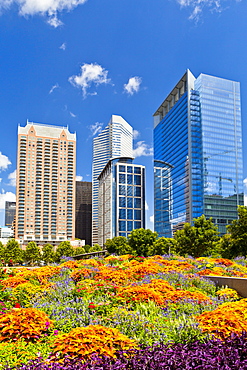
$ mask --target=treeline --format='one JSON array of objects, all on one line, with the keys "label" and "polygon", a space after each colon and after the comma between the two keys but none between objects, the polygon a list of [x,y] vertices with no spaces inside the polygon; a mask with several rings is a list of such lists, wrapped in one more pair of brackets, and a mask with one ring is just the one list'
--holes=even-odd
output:
[{"label": "treeline", "polygon": [[41,249],[34,241],[30,241],[27,245],[25,250],[20,248],[19,243],[14,239],[10,239],[5,246],[0,242],[0,260],[3,265],[7,264],[9,265],[26,263],[31,265],[38,264],[42,261],[46,264],[49,264],[54,262],[58,263],[61,262],[62,257],[69,257],[75,255],[98,251],[103,249],[96,243],[92,248],[89,244],[82,247],[75,247],[71,246],[70,241],[65,241],[61,242],[55,249],[51,244],[45,244]]},{"label": "treeline", "polygon": [[231,259],[240,256],[247,257],[247,207],[243,206],[238,206],[238,219],[233,221],[227,228],[227,233],[220,238],[217,226],[213,224],[212,219],[206,219],[204,215],[198,218],[193,220],[193,226],[189,223],[185,223],[182,230],[175,231],[174,238],[158,237],[158,234],[148,229],[141,229],[133,230],[127,238],[123,237],[116,237],[106,240],[105,247],[110,254],[115,254],[120,255],[127,254],[131,254],[145,257],[154,255],[175,254],[183,256],[189,255],[195,258],[203,256],[211,256],[227,258]]}]

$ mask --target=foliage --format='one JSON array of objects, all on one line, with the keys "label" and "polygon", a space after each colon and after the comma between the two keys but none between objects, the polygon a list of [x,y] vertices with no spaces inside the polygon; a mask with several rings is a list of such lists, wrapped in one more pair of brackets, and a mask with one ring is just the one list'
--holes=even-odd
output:
[{"label": "foliage", "polygon": [[32,241],[31,241],[27,244],[26,249],[24,252],[24,257],[25,261],[29,262],[31,265],[32,266],[33,266],[35,262],[39,262],[41,258],[41,255],[40,250],[36,243]]},{"label": "foliage", "polygon": [[96,243],[95,245],[94,243],[94,247],[93,245],[89,250],[89,252],[93,252],[102,251],[102,249],[100,245]]},{"label": "foliage", "polygon": [[114,237],[111,239],[107,239],[104,246],[110,254],[115,254],[120,255],[131,254],[134,252],[128,244],[128,242],[126,238],[122,236],[117,236],[119,237]]},{"label": "foliage", "polygon": [[73,256],[74,254],[74,250],[69,241],[62,241],[58,246],[55,253],[55,261],[60,263],[62,255],[63,256]]},{"label": "foliage", "polygon": [[57,335],[53,331],[52,336],[46,337],[46,341],[30,342],[27,343],[26,341],[22,339],[12,342],[0,342],[0,361],[2,365],[6,364],[7,368],[9,366],[12,368],[22,364],[25,364],[32,359],[34,360],[41,355],[43,359],[47,358],[50,354],[51,350],[51,345],[54,339],[54,335]]},{"label": "foliage", "polygon": [[55,255],[53,246],[51,244],[47,243],[42,248],[42,260],[47,264],[54,262],[55,258]]},{"label": "foliage", "polygon": [[3,263],[4,260],[5,254],[5,248],[2,242],[0,240],[0,261],[1,259]]},{"label": "foliage", "polygon": [[87,244],[84,246],[85,252],[85,253],[89,253],[91,246]]},{"label": "foliage", "polygon": [[170,238],[161,237],[157,239],[150,248],[149,253],[151,255],[160,255],[171,254],[175,254],[176,250],[176,244],[177,244],[175,239],[171,238]]},{"label": "foliage", "polygon": [[9,239],[6,245],[5,250],[4,258],[6,263],[9,263],[12,259],[13,263],[19,263],[23,261],[23,252],[20,247],[18,242],[14,239]]},{"label": "foliage", "polygon": [[243,299],[236,302],[230,302],[224,303],[214,310],[210,312],[205,312],[195,318],[204,332],[213,333],[216,337],[223,338],[227,338],[233,332],[240,335],[243,331],[247,333],[247,324],[246,320],[247,314],[247,299]]},{"label": "foliage", "polygon": [[217,247],[217,241],[219,240],[217,228],[213,223],[211,217],[208,221],[203,215],[193,220],[194,226],[186,222],[183,228],[184,229],[176,231],[175,235],[175,239],[177,243],[176,252],[183,256],[190,255],[196,258],[202,256],[206,256],[210,255],[214,252]]},{"label": "foliage", "polygon": [[238,209],[238,218],[237,220],[233,220],[231,224],[227,227],[228,231],[231,235],[230,240],[230,242],[228,246],[228,251],[230,258],[236,257],[238,256],[242,256],[246,257],[247,255],[247,207],[245,206],[239,206]]},{"label": "foliage", "polygon": [[[104,357],[105,349],[110,357],[112,340],[119,335],[108,341],[106,331],[116,330],[129,341],[134,341],[137,349],[144,345],[154,346],[158,343],[168,344],[171,349],[175,342],[185,350],[191,348],[190,343],[207,342],[209,337],[217,333],[222,340],[235,331],[240,337],[242,329],[246,327],[247,301],[238,297],[236,292],[228,288],[217,289],[213,283],[203,277],[206,274],[247,277],[246,260],[242,258],[234,261],[223,258],[201,257],[197,259],[173,255],[144,257],[128,255],[86,259],[78,261],[68,261],[58,266],[47,266],[33,269],[24,267],[0,269],[0,273],[3,289],[0,295],[0,318],[15,315],[20,311],[29,308],[20,308],[28,305],[45,315],[48,321],[37,320],[33,325],[34,314],[22,315],[23,321],[19,320],[18,325],[4,322],[3,326],[8,332],[0,344],[0,366],[6,363],[7,355],[1,343],[8,345],[10,363],[17,364],[20,359],[24,363],[29,359],[41,355],[46,358],[50,351],[51,355],[46,363],[48,367],[58,359],[62,367],[66,361],[65,358],[67,354],[71,357],[81,356],[81,365],[90,363],[94,366],[99,366],[93,361],[94,351]],[[81,332],[91,350],[86,354],[87,345],[83,345],[80,338]],[[23,333],[30,338],[25,340],[26,344],[19,345]],[[113,356],[120,356],[115,343],[112,349]],[[60,352],[54,342],[61,338]],[[225,332],[223,317],[227,318],[226,324],[228,332]],[[39,329],[43,332],[39,336],[34,331]],[[16,348],[8,344],[17,342]],[[205,349],[205,356],[210,353]],[[63,341],[64,334],[68,340]],[[65,349],[70,347],[71,353]],[[195,351],[193,357],[197,361]],[[25,347],[26,353],[22,352]]]},{"label": "foliage", "polygon": [[21,308],[17,309],[13,309],[0,317],[0,331],[1,329],[0,341],[15,341],[22,338],[26,341],[34,341],[38,339],[46,333],[53,327],[53,323],[45,313],[41,311],[34,308]]},{"label": "foliage", "polygon": [[[117,351],[114,359],[108,356],[93,356],[92,359],[82,362],[80,358],[70,358],[68,355],[62,362],[51,357],[46,362],[40,358],[29,362],[27,365],[22,365],[21,370],[103,370],[128,370],[132,369],[139,370],[175,370],[179,369],[194,370],[238,370],[247,368],[247,336],[245,333],[240,336],[233,335],[225,340],[214,339],[202,341],[194,341],[188,344],[181,343],[171,344],[155,344],[152,346],[142,346],[141,348],[124,351]],[[2,370],[12,370],[9,366]]]},{"label": "foliage", "polygon": [[117,349],[118,350],[127,350],[131,348],[135,348],[137,343],[119,332],[116,328],[109,328],[99,325],[90,325],[86,327],[77,328],[73,329],[68,334],[62,334],[58,335],[54,342],[54,348],[55,352],[61,352],[70,356],[75,357],[80,356],[84,358],[87,358],[94,353],[97,353],[99,355],[104,355],[108,356],[113,357]]},{"label": "foliage", "polygon": [[149,251],[155,241],[156,241],[158,234],[157,232],[154,232],[149,229],[145,229],[141,228],[140,229],[136,229],[131,232],[128,237],[128,243],[130,247],[134,252],[135,255],[146,257],[148,256],[150,252]]},{"label": "foliage", "polygon": [[74,250],[74,255],[76,255],[85,254],[86,252],[84,248],[82,247],[76,247]]}]

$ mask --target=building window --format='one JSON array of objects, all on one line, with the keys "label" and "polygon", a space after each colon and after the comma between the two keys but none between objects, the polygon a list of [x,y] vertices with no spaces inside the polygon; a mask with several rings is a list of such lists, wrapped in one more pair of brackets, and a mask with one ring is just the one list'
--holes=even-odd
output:
[{"label": "building window", "polygon": [[120,165],[119,168],[119,172],[126,172],[126,167],[122,165]]},{"label": "building window", "polygon": [[141,196],[141,187],[137,186],[135,186],[134,189],[134,196]]},{"label": "building window", "polygon": [[141,198],[134,198],[134,208],[141,208]]},{"label": "building window", "polygon": [[134,175],[134,184],[137,185],[141,185],[141,176],[139,175]]},{"label": "building window", "polygon": [[126,193],[126,186],[124,185],[119,185],[119,195],[124,195],[125,197]]},{"label": "building window", "polygon": [[124,197],[119,197],[119,207],[126,207],[126,198]]},{"label": "building window", "polygon": [[124,174],[119,174],[119,183],[121,184],[125,184],[126,182],[126,175]]},{"label": "building window", "polygon": [[126,219],[126,209],[119,209],[119,219]]},{"label": "building window", "polygon": [[133,198],[127,198],[127,207],[129,208],[133,208]]},{"label": "building window", "polygon": [[119,231],[126,231],[126,221],[119,221]]},{"label": "building window", "polygon": [[141,220],[141,210],[134,210],[134,219],[137,220]]}]

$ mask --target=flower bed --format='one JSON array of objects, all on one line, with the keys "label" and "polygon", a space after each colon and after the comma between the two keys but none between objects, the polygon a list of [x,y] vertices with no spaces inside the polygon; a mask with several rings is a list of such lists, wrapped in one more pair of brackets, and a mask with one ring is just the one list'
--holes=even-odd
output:
[{"label": "flower bed", "polygon": [[[246,330],[247,300],[241,299],[235,291],[224,287],[219,289],[211,282],[203,277],[208,271],[226,276],[247,276],[246,261],[231,261],[224,259],[169,257],[158,256],[143,258],[128,256],[111,256],[104,259],[94,259],[79,261],[68,261],[59,266],[43,267],[32,270],[26,269],[1,270],[0,311],[0,369],[14,368],[27,369],[122,369],[138,369],[139,364],[143,363],[141,369],[148,369],[178,369],[178,365],[186,369],[247,369],[242,351],[246,354],[246,336],[241,333]],[[232,360],[236,351],[236,362],[246,367],[233,367]],[[229,349],[229,359],[226,359],[227,345]]]}]

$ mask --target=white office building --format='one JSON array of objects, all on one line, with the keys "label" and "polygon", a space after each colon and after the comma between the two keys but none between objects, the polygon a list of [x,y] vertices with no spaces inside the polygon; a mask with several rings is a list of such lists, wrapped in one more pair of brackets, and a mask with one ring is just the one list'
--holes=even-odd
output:
[{"label": "white office building", "polygon": [[133,128],[120,116],[116,115],[112,115],[110,121],[106,127],[93,141],[93,177],[92,200],[92,244],[98,243],[98,192],[99,186],[98,177],[110,159],[121,157],[133,157]]}]

